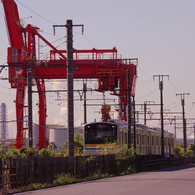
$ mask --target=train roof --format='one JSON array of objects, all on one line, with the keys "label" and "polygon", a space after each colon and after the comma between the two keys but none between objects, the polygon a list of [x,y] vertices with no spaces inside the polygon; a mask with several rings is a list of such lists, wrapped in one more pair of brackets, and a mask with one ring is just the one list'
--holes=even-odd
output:
[{"label": "train roof", "polygon": [[[152,128],[146,125],[142,124],[136,124],[136,128],[138,128],[144,130],[155,132],[161,132],[161,128],[156,127],[158,128],[156,128],[152,127]],[[124,126],[125,127],[129,124],[125,121],[117,119],[112,119],[114,120],[110,120],[112,121],[116,124],[122,127]],[[165,135],[166,134],[168,134],[175,135],[172,133],[168,132],[168,130],[164,130]],[[133,126],[130,127],[133,128]]]},{"label": "train roof", "polygon": [[[118,119],[112,119],[108,121],[90,122],[92,123],[83,124],[86,125],[90,124],[103,123],[112,123],[117,125],[121,127],[125,127],[123,128],[127,127],[128,123],[125,121]],[[142,124],[136,124],[136,128],[141,130],[145,130],[153,132],[161,132],[161,128],[155,127],[157,128],[152,127],[152,128],[146,125]],[[167,134],[174,135],[174,134],[169,132],[166,130],[164,130],[164,133]],[[133,128],[133,126],[130,127]]]}]

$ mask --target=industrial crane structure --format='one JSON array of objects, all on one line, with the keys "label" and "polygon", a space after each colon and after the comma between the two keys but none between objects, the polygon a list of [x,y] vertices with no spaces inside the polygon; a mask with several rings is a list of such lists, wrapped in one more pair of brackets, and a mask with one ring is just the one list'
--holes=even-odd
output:
[{"label": "industrial crane structure", "polygon": [[[17,133],[16,138],[16,148],[21,148],[24,144],[24,131],[25,131],[23,119],[24,119],[24,106],[25,92],[27,85],[27,72],[29,68],[32,68],[32,77],[35,81],[39,96],[39,149],[46,148],[48,145],[48,141],[46,138],[46,95],[44,79],[67,79],[67,69],[66,50],[58,50],[42,36],[38,32],[39,28],[29,24],[25,27],[22,26],[20,20],[17,6],[14,0],[1,0],[3,4],[7,26],[8,35],[10,42],[10,47],[8,47],[7,61],[9,69],[9,83],[11,84],[11,88],[16,88],[16,98],[15,102],[16,106]],[[111,94],[119,97],[120,103],[119,115],[121,119],[127,121],[126,111],[127,105],[127,78],[126,74],[127,70],[130,70],[131,96],[135,97],[135,85],[137,74],[136,67],[137,59],[117,59],[117,50],[115,47],[111,49],[101,49],[81,50],[73,49],[74,56],[73,63],[73,70],[74,79],[83,79],[94,78],[98,80],[98,87],[97,91],[102,92],[107,91],[111,91]],[[36,41],[36,37],[40,38],[43,41],[51,48],[50,53],[50,59],[42,61],[37,60]],[[92,57],[89,59],[79,59],[79,54],[87,54]],[[102,54],[109,54],[109,58],[101,58]]]}]

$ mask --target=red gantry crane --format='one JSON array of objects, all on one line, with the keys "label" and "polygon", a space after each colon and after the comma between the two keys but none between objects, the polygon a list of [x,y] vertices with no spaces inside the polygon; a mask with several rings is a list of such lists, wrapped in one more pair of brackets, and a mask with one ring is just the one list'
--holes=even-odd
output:
[{"label": "red gantry crane", "polygon": [[[15,100],[16,108],[17,131],[16,140],[16,148],[21,148],[24,144],[23,132],[26,130],[23,125],[24,113],[24,104],[25,92],[27,84],[27,71],[31,66],[32,70],[32,76],[35,80],[39,96],[39,144],[38,142],[39,149],[46,148],[48,145],[48,141],[46,138],[46,99],[44,79],[67,79],[66,56],[66,50],[58,50],[42,36],[38,32],[39,28],[29,24],[25,27],[22,26],[20,20],[17,6],[14,0],[1,0],[3,4],[9,37],[11,47],[8,47],[7,61],[9,69],[9,83],[11,84],[11,88],[16,88],[16,102]],[[136,64],[132,62],[138,59],[117,59],[117,50],[115,47],[111,49],[105,49],[77,50],[75,48],[73,52],[75,57],[73,61],[74,72],[73,70],[74,79],[93,78],[97,79],[99,84],[97,91],[102,92],[107,91],[111,91],[111,94],[119,97],[121,105],[119,110],[121,119],[127,121],[126,111],[127,105],[127,78],[126,74],[127,70],[130,70],[131,95],[135,97],[135,84],[137,75],[136,68]],[[50,55],[50,59],[46,61],[38,61],[36,55],[36,36],[46,43],[51,48]],[[90,59],[79,59],[79,55],[84,53],[92,56]],[[110,58],[106,59],[100,59],[101,54],[110,54]]]}]

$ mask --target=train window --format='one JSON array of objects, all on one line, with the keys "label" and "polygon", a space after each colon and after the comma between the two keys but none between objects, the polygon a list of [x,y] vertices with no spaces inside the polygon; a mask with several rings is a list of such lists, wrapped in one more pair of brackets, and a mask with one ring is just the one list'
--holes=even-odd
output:
[{"label": "train window", "polygon": [[122,132],[120,130],[119,135],[119,141],[121,145],[122,143]]},{"label": "train window", "polygon": [[145,145],[145,135],[142,135],[141,137],[142,141],[142,145]]},{"label": "train window", "polygon": [[147,145],[150,145],[150,138],[148,134],[147,139]]},{"label": "train window", "polygon": [[127,144],[127,133],[124,133],[124,144]]},{"label": "train window", "polygon": [[165,136],[164,141],[164,146],[168,145],[167,144],[167,138]]},{"label": "train window", "polygon": [[174,144],[174,140],[175,139],[171,138],[171,145],[173,148]]},{"label": "train window", "polygon": [[152,137],[152,145],[154,145],[154,141],[155,137],[153,135]]},{"label": "train window", "polygon": [[95,124],[86,125],[85,128],[85,143],[90,144],[94,143],[95,144],[101,144],[107,142],[112,142],[117,141],[117,126],[112,124],[97,123]]},{"label": "train window", "polygon": [[139,134],[136,134],[136,143],[138,146],[139,142]]}]

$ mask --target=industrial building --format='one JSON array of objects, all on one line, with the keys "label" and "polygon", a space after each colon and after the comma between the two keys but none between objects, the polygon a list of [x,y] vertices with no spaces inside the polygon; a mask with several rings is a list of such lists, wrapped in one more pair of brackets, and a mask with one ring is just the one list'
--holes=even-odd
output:
[{"label": "industrial building", "polygon": [[[46,139],[48,139],[49,143],[54,142],[58,149],[62,148],[65,143],[66,140],[68,140],[67,134],[68,129],[63,125],[48,124],[46,130],[47,128],[46,135]],[[39,125],[35,124],[33,126],[33,145],[35,145],[39,143]],[[82,133],[83,132],[81,127],[75,127],[74,130],[74,134],[78,133]],[[28,139],[26,139],[26,144],[28,147]]]}]

